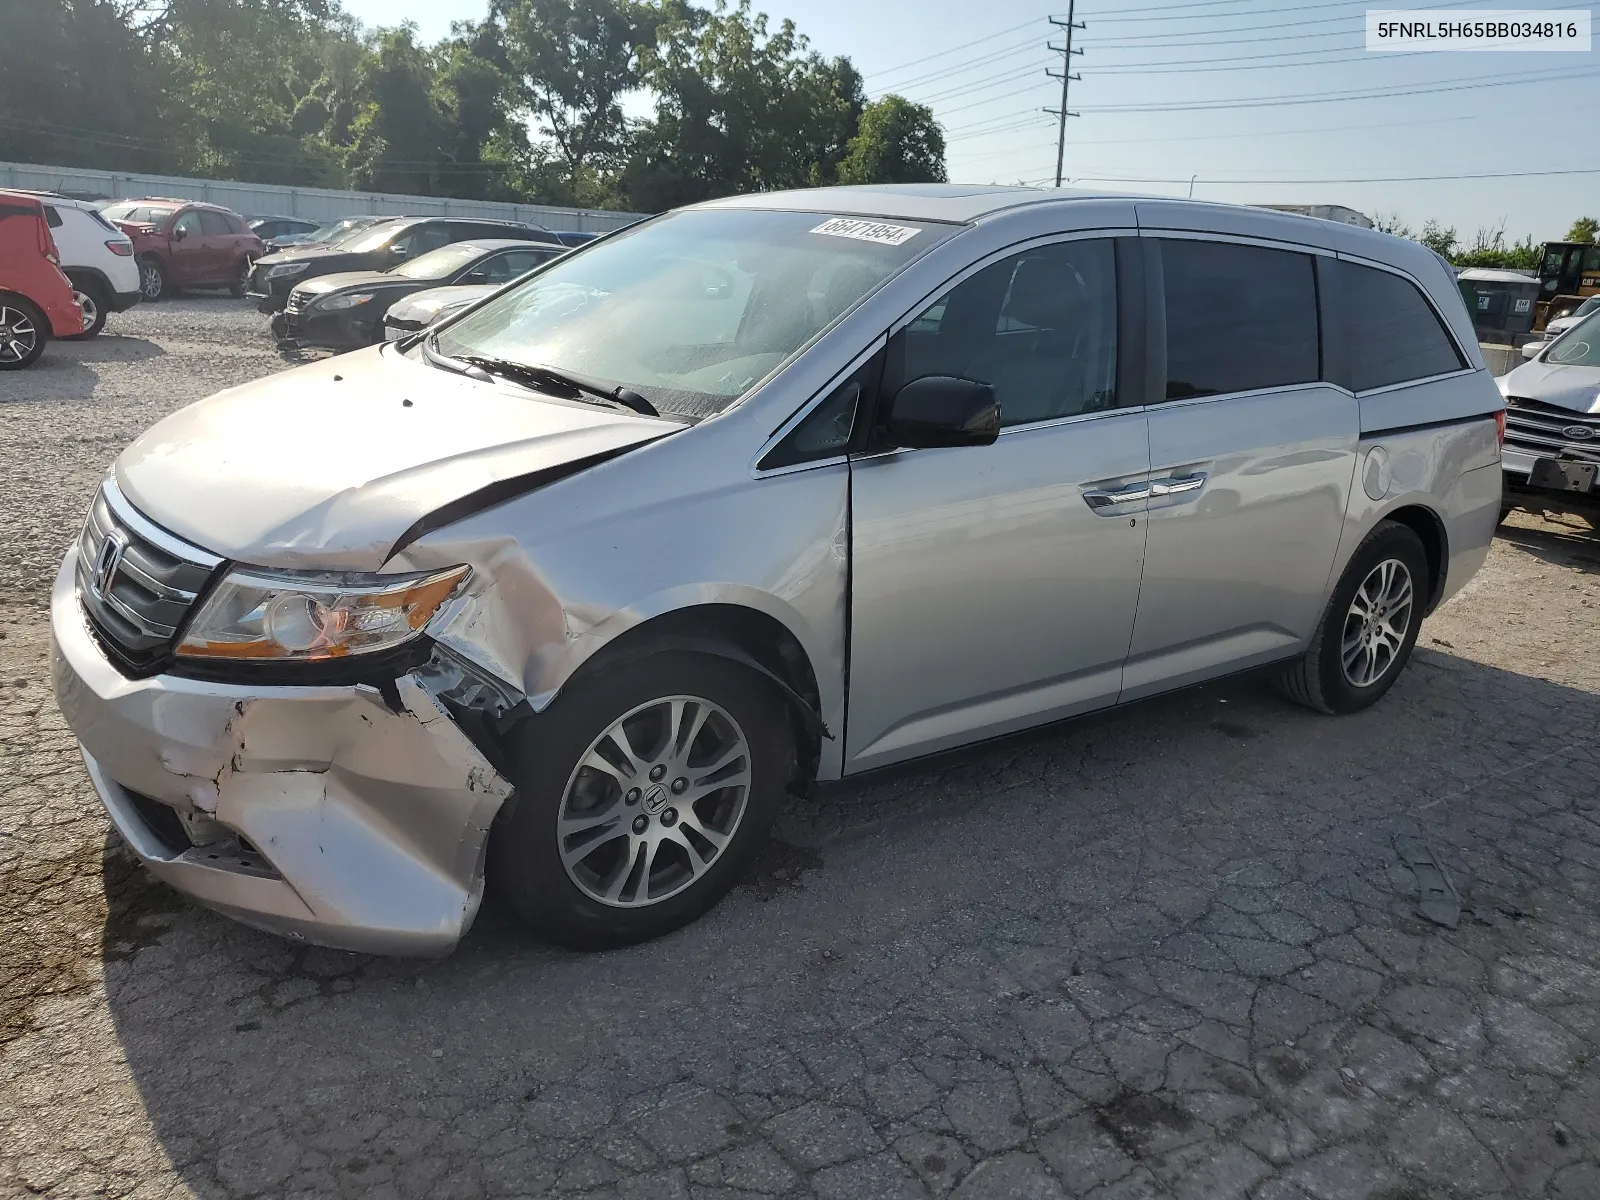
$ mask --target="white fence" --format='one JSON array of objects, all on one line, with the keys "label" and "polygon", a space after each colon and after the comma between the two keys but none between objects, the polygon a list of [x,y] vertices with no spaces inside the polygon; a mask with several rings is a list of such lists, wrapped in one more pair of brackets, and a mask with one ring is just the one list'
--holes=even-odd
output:
[{"label": "white fence", "polygon": [[155,196],[200,200],[222,205],[247,216],[293,216],[322,221],[353,215],[458,216],[531,222],[553,230],[600,233],[631,223],[643,214],[547,206],[285,186],[0,162],[0,188],[48,190],[90,199],[142,198]]}]

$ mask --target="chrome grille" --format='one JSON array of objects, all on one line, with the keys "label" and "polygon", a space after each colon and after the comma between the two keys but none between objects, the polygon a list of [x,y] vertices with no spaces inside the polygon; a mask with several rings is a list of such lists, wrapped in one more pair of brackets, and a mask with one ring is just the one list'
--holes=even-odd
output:
[{"label": "chrome grille", "polygon": [[222,559],[186,543],[149,522],[132,509],[111,480],[106,482],[92,505],[78,541],[77,585],[80,602],[94,630],[120,665],[137,670],[152,665],[164,654],[196,598]]},{"label": "chrome grille", "polygon": [[[1576,461],[1600,463],[1600,414],[1583,414],[1527,398],[1511,397],[1507,399],[1506,422],[1506,446],[1548,457],[1560,457]],[[1574,429],[1588,429],[1589,438],[1571,436]]]},{"label": "chrome grille", "polygon": [[298,289],[290,292],[285,305],[285,311],[292,314],[296,314],[302,311],[309,303],[309,299],[305,292]]}]

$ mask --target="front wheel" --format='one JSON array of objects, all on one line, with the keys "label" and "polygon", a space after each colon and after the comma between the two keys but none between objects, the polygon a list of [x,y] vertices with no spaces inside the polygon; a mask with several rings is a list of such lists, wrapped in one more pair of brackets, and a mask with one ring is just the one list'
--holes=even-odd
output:
[{"label": "front wheel", "polygon": [[168,281],[166,272],[160,261],[154,258],[146,258],[140,261],[140,289],[144,299],[151,302],[158,300],[168,292]]},{"label": "front wheel", "polygon": [[697,919],[721,899],[747,869],[767,835],[794,765],[793,741],[781,700],[766,679],[715,655],[673,650],[618,663],[574,681],[546,712],[530,719],[512,735],[509,757],[516,797],[510,816],[493,831],[488,858],[489,881],[522,919],[540,934],[575,949],[604,949],[656,937]]},{"label": "front wheel", "polygon": [[31,302],[13,295],[0,296],[0,370],[15,370],[29,366],[42,354],[48,335],[48,326],[42,313]]},{"label": "front wheel", "polygon": [[1296,702],[1330,715],[1352,713],[1374,704],[1392,687],[1408,660],[1418,634],[1429,587],[1429,567],[1419,535],[1402,523],[1381,521],[1357,549],[1333,593],[1309,648],[1278,679],[1279,690]]},{"label": "front wheel", "polygon": [[239,267],[235,272],[229,286],[229,294],[234,298],[242,298],[246,295],[252,268],[252,264],[248,258],[242,261]]}]

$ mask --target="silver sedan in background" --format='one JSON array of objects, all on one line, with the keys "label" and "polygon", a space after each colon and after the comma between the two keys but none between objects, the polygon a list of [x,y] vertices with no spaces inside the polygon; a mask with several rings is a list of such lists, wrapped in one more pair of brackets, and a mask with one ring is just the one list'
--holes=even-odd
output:
[{"label": "silver sedan in background", "polygon": [[941,184],[734,197],[661,216],[568,254],[430,330],[223,392],[160,422],[120,454],[56,580],[52,608],[55,690],[110,817],[151,871],[218,910],[298,939],[381,952],[446,953],[470,926],[486,883],[543,936],[588,949],[646,939],[695,919],[727,892],[754,857],[787,792],[1252,668],[1267,668],[1290,698],[1328,714],[1374,704],[1403,671],[1423,618],[1483,563],[1499,508],[1501,404],[1448,269],[1418,244],[1318,219],[1192,202]]}]

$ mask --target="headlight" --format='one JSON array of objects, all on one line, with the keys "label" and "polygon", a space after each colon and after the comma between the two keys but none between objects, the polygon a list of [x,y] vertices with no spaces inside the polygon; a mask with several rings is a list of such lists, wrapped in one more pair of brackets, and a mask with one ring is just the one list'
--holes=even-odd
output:
[{"label": "headlight", "polygon": [[285,661],[318,661],[393,648],[417,636],[425,624],[468,575],[470,568],[464,565],[440,572],[399,575],[282,573],[241,568],[231,571],[208,597],[190,623],[177,650],[179,656]]},{"label": "headlight", "polygon": [[347,309],[364,304],[373,299],[373,293],[360,293],[358,294],[338,294],[327,297],[316,303],[315,307],[323,311],[334,311]]},{"label": "headlight", "polygon": [[309,263],[290,263],[274,265],[268,268],[265,278],[270,279],[283,278],[298,275],[309,269]]}]

